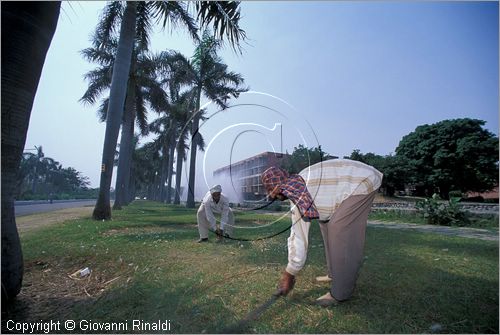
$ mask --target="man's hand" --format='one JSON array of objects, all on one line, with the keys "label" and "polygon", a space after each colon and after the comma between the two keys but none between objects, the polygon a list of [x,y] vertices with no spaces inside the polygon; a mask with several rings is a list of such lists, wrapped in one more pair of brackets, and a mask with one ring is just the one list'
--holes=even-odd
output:
[{"label": "man's hand", "polygon": [[216,231],[215,232],[217,236],[217,240],[219,240],[219,241],[223,239],[223,230],[219,229],[221,228],[216,228]]},{"label": "man's hand", "polygon": [[285,296],[293,289],[295,282],[295,276],[290,274],[285,270],[283,272],[278,284],[278,291],[280,295],[284,295]]}]

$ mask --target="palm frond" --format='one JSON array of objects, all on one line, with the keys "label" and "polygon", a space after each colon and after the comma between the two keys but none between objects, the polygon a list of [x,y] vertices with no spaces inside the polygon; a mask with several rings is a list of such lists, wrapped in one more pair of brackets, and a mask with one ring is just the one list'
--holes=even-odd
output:
[{"label": "palm frond", "polygon": [[114,63],[116,48],[96,48],[90,47],[92,48],[87,48],[80,51],[80,53],[84,59],[90,62],[99,63],[97,64],[112,66]]},{"label": "palm frond", "polygon": [[196,25],[195,20],[188,12],[186,7],[183,2],[171,1],[153,1],[149,2],[152,8],[152,16],[156,21],[158,23],[162,21],[163,28],[165,28],[169,22],[173,29],[178,25],[181,24],[187,29],[191,36],[195,41],[199,40],[198,34],[198,28]]},{"label": "palm frond", "polygon": [[139,2],[137,6],[136,37],[136,43],[139,50],[143,51],[148,50],[150,41],[149,37],[152,29],[151,18],[151,5],[147,2]]},{"label": "palm frond", "polygon": [[109,87],[111,83],[112,74],[112,70],[113,70],[112,66],[101,66],[94,70],[92,70],[88,72],[84,75],[84,79],[92,83],[100,82],[104,85],[106,85],[106,83]]},{"label": "palm frond", "polygon": [[212,24],[214,32],[214,37],[222,41],[226,36],[232,48],[232,49],[241,53],[242,52],[240,42],[246,39],[246,32],[239,27],[240,15],[239,1],[197,1],[195,4],[198,19],[200,22],[202,27],[206,27]]},{"label": "palm frond", "polygon": [[139,128],[140,131],[142,136],[146,136],[149,132],[147,115],[147,111],[145,107],[145,103],[144,98],[140,89],[140,88],[136,87],[136,91],[135,95],[136,101],[135,100],[136,116],[136,123]]},{"label": "palm frond", "polygon": [[100,122],[102,122],[106,121],[108,108],[109,102],[109,97],[104,99],[103,98],[102,102],[97,111],[97,114]]},{"label": "palm frond", "polygon": [[116,1],[110,1],[106,6],[101,14],[94,36],[98,38],[93,39],[94,46],[99,48],[106,44],[118,33],[119,27],[120,22],[124,11],[124,2]]},{"label": "palm frond", "polygon": [[164,90],[160,87],[155,85],[150,86],[145,88],[143,92],[144,98],[149,104],[152,110],[159,114],[166,111],[170,108],[168,101],[168,96]]},{"label": "palm frond", "polygon": [[91,105],[95,104],[98,98],[108,89],[110,85],[110,81],[107,81],[106,78],[101,78],[101,80],[98,80],[92,81],[84,94],[79,100],[81,102],[85,104],[89,104]]}]

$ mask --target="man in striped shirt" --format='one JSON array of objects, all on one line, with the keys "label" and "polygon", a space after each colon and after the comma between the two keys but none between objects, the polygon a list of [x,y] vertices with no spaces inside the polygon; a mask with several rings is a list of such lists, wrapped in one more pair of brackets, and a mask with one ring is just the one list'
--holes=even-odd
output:
[{"label": "man in striped shirt", "polygon": [[293,223],[288,241],[288,263],[277,286],[281,294],[285,295],[292,290],[295,283],[295,277],[305,264],[308,246],[308,235],[311,219],[318,219],[324,243],[328,270],[328,278],[332,279],[331,290],[316,301],[320,306],[328,306],[350,298],[353,293],[359,270],[362,263],[367,219],[376,191],[380,187],[383,175],[376,169],[360,162],[344,159],[334,159],[315,164],[306,168],[296,175],[290,175],[284,170],[277,167],[271,167],[264,171],[261,178],[270,198],[282,200],[289,199],[292,203],[292,219]]}]

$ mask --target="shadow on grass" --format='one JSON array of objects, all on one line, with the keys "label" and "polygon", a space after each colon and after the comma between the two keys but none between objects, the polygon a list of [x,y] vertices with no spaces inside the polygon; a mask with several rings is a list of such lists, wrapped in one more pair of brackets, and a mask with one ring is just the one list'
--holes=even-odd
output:
[{"label": "shadow on grass", "polygon": [[224,305],[219,297],[209,297],[204,290],[193,290],[184,283],[171,283],[171,285],[156,285],[150,282],[135,282],[125,288],[118,287],[111,290],[92,303],[83,303],[75,306],[70,317],[89,320],[96,322],[120,322],[128,320],[128,329],[123,333],[165,333],[165,331],[148,328],[132,328],[132,320],[141,320],[145,323],[168,322],[172,328],[166,333],[215,333],[219,329],[223,328],[229,320],[234,319],[234,313]]}]

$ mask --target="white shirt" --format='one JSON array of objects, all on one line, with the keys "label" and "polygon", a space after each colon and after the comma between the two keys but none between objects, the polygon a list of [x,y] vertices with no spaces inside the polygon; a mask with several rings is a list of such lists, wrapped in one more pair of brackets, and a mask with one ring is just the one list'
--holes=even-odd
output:
[{"label": "white shirt", "polygon": [[207,192],[202,201],[202,206],[204,206],[207,219],[209,222],[212,229],[215,230],[216,228],[216,219],[213,213],[221,214],[221,222],[220,226],[223,231],[225,226],[228,221],[229,207],[229,200],[225,195],[221,193],[220,199],[218,203],[215,203],[210,192],[211,191]]},{"label": "white shirt", "polygon": [[[353,195],[367,195],[378,189],[381,185],[383,174],[374,168],[361,162],[345,159],[334,159],[315,164],[306,168],[299,173],[306,182],[307,188],[320,215],[319,220],[329,220],[333,214],[344,200]],[[292,202],[292,226],[290,236],[288,239],[288,263],[286,271],[295,276],[303,267],[307,258],[308,244],[308,234],[311,222],[303,220],[297,207]]]},{"label": "white shirt", "polygon": [[383,174],[374,168],[361,162],[347,159],[332,159],[315,164],[304,169],[299,174],[306,182],[307,188],[320,215],[320,220],[329,220],[332,215],[344,200],[353,195],[366,195],[371,193],[376,190],[381,186]]}]

